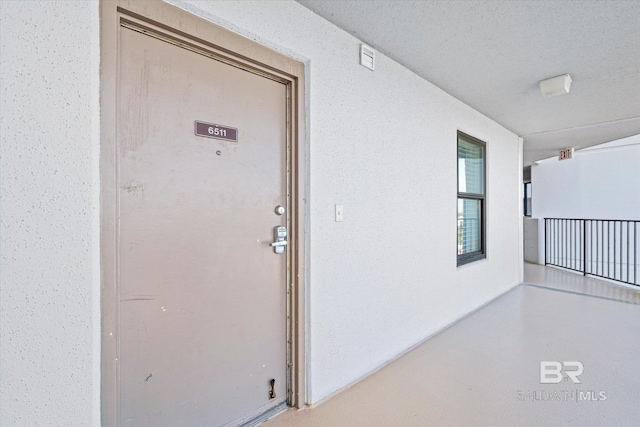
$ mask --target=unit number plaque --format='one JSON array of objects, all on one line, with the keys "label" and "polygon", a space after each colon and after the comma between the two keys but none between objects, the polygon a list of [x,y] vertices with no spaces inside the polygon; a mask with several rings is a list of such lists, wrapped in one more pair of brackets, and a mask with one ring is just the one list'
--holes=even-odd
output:
[{"label": "unit number plaque", "polygon": [[205,137],[211,138],[231,141],[236,142],[238,141],[238,129],[222,125],[198,121],[194,121],[194,127],[195,135]]}]

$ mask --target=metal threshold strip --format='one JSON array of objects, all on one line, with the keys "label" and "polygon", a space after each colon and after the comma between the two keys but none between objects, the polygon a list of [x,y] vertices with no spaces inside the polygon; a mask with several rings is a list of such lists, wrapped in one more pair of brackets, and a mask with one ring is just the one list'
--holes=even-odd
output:
[{"label": "metal threshold strip", "polygon": [[264,412],[246,423],[242,424],[241,427],[253,427],[263,423],[276,416],[284,412],[289,409],[286,401]]}]

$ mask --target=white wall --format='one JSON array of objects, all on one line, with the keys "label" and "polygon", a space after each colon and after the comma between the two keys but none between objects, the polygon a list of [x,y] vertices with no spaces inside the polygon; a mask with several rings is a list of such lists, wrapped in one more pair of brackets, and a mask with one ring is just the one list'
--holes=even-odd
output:
[{"label": "white wall", "polygon": [[582,218],[605,219],[640,219],[640,135],[630,137],[575,152],[573,158],[561,161],[556,157],[540,161],[538,165],[532,165],[533,218]]},{"label": "white wall", "polygon": [[[519,282],[520,244],[518,137],[379,53],[374,73],[358,65],[359,41],[295,2],[243,1],[173,1],[175,4],[308,63],[308,81],[310,168],[310,310],[310,398],[314,403],[349,384],[427,336]],[[456,133],[459,129],[488,142],[488,260],[456,269]],[[345,222],[334,222],[335,203],[344,204]]]},{"label": "white wall", "polygon": [[541,222],[536,218],[532,218],[526,217],[524,220],[524,260],[528,262],[539,263],[539,259],[538,256],[539,252],[538,245],[539,247],[538,236],[538,229]]},{"label": "white wall", "polygon": [[[541,219],[548,218],[620,219],[625,220],[640,220],[640,134],[575,152],[573,158],[559,161],[557,157],[544,160],[531,167],[532,179],[532,217]],[[544,221],[539,222],[539,262],[544,264]]]},{"label": "white wall", "polygon": [[99,62],[98,3],[74,1],[0,1],[0,101],[1,172],[0,233],[1,237],[0,282],[0,426],[86,426],[99,424],[100,358],[100,320],[98,170],[99,136],[98,110]]},{"label": "white wall", "polygon": [[[175,1],[183,7],[308,63],[307,97],[308,107],[310,257],[308,342],[310,374],[309,399],[315,403],[356,380],[453,321],[519,283],[522,260],[520,176],[521,145],[517,136],[380,54],[375,73],[358,66],[359,41],[294,2]],[[1,394],[0,425],[97,425],[99,417],[99,357],[100,353],[98,203],[98,15],[96,2],[54,1],[2,2],[2,265]],[[487,142],[488,164],[488,259],[456,268],[456,133],[459,129]],[[334,223],[335,203],[344,204],[345,222]]]}]

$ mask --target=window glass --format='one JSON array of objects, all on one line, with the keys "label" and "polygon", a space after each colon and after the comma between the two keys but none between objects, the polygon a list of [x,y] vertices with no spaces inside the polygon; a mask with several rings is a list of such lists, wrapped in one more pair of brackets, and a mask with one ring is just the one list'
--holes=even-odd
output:
[{"label": "window glass", "polygon": [[481,235],[480,231],[481,223],[481,201],[476,199],[468,199],[458,198],[458,255],[481,251]]},{"label": "window glass", "polygon": [[532,214],[532,202],[531,183],[529,182],[524,184],[524,215],[527,216],[531,216]]},{"label": "window glass", "polygon": [[465,193],[484,194],[484,151],[483,147],[459,137],[458,146],[458,192]]}]

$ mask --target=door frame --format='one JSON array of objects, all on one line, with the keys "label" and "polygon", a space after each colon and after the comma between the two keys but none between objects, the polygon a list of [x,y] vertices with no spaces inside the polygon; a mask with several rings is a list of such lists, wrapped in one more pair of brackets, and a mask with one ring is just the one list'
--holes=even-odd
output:
[{"label": "door frame", "polygon": [[100,171],[101,193],[100,201],[101,277],[101,305],[102,321],[101,344],[101,417],[103,425],[118,425],[119,416],[118,345],[118,289],[119,263],[118,254],[117,141],[119,30],[124,26],[273,80],[279,81],[287,86],[287,177],[289,242],[287,254],[287,375],[288,405],[299,408],[306,405],[305,300],[305,190],[306,186],[305,113],[305,68],[304,64],[176,7],[159,0],[148,1],[130,0],[100,0],[100,53],[101,67],[100,84],[101,128]]}]

